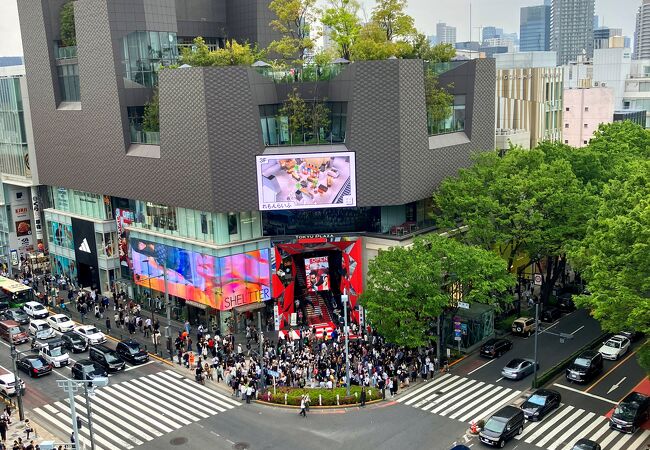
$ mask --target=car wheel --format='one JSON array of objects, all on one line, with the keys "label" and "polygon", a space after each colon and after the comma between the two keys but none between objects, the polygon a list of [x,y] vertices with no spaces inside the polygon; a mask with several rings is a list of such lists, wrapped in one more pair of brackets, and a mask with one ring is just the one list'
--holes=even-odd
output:
[{"label": "car wheel", "polygon": [[523,432],[523,426],[520,426],[520,427],[517,432],[517,435],[521,435]]},{"label": "car wheel", "polygon": [[520,327],[517,327],[516,330],[519,334],[520,333],[524,330]]},{"label": "car wheel", "polygon": [[532,333],[530,330],[527,332],[527,336],[530,337]]},{"label": "car wheel", "polygon": [[505,444],[505,439],[504,441],[503,439],[499,441],[499,446],[500,448],[504,448]]}]

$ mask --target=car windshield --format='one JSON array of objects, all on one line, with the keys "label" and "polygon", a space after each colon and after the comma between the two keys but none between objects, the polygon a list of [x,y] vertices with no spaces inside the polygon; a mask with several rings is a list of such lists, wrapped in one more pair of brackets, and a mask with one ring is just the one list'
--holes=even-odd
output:
[{"label": "car windshield", "polygon": [[50,350],[50,355],[55,357],[62,356],[64,353],[61,347],[55,347]]},{"label": "car windshield", "polygon": [[17,334],[21,332],[22,330],[18,327],[11,327],[9,330],[10,333],[13,334]]},{"label": "car windshield", "polygon": [[105,353],[106,361],[109,363],[115,363],[119,362],[119,358],[113,353],[111,352],[107,352]]},{"label": "car windshield", "polygon": [[34,305],[33,308],[34,311],[38,311],[45,310],[44,306],[39,304],[40,305]]},{"label": "car windshield", "polygon": [[98,332],[97,328],[93,327],[89,327],[85,329],[85,334],[94,334],[98,333]]},{"label": "car windshield", "polygon": [[48,323],[38,324],[37,328],[39,331],[42,330],[47,330],[52,328],[47,324]]},{"label": "car windshield", "polygon": [[635,416],[637,408],[634,404],[622,403],[617,406],[615,410],[614,414],[617,418],[625,420],[633,420]]},{"label": "car windshield", "polygon": [[125,343],[125,345],[130,354],[135,355],[133,354],[137,354],[140,351],[139,344],[135,343]]},{"label": "car windshield", "polygon": [[530,403],[540,406],[544,406],[546,402],[546,397],[541,395],[533,394],[527,401]]},{"label": "car windshield", "polygon": [[499,419],[491,418],[490,418],[485,425],[485,430],[496,433],[501,433],[505,429],[506,423],[505,421]]},{"label": "car windshield", "polygon": [[519,366],[525,361],[521,359],[515,359],[511,361],[505,366],[508,368],[514,369],[515,368],[519,368]]},{"label": "car windshield", "polygon": [[32,366],[35,368],[39,368],[43,366],[44,365],[43,361],[39,358],[37,358],[31,360]]},{"label": "car windshield", "polygon": [[591,360],[587,358],[577,358],[574,362],[575,365],[583,367],[589,367]]},{"label": "car windshield", "polygon": [[621,344],[620,341],[610,340],[605,344],[607,347],[616,348],[620,348]]}]

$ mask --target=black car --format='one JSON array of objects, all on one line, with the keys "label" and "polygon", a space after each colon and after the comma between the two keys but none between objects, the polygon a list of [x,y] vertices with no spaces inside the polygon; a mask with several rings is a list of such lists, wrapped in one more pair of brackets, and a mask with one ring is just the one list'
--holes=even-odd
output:
[{"label": "black car", "polygon": [[591,440],[582,438],[584,439],[582,439],[578,440],[571,449],[572,450],[601,450],[601,445]]},{"label": "black car", "polygon": [[628,433],[633,433],[644,423],[649,419],[650,409],[650,397],[638,392],[631,392],[617,405],[610,419],[610,428]]},{"label": "black car", "polygon": [[69,331],[71,332],[62,333],[61,338],[64,344],[64,347],[69,350],[73,353],[80,353],[86,351],[88,348],[88,344],[85,338],[84,338],[74,331]]},{"label": "black car", "polygon": [[554,390],[546,389],[538,389],[530,396],[526,400],[520,407],[524,413],[526,419],[531,421],[542,420],[544,416],[553,410],[560,407],[561,397],[560,393]]},{"label": "black car", "polygon": [[117,352],[103,345],[99,345],[90,347],[89,355],[90,359],[98,363],[102,366],[109,372],[115,372],[120,370],[124,370],[126,365],[123,359],[119,356]]},{"label": "black car", "polygon": [[500,339],[492,338],[487,341],[481,346],[479,355],[492,358],[502,356],[506,352],[511,349],[513,345],[512,341],[505,339]]},{"label": "black car", "polygon": [[72,374],[72,378],[78,380],[91,380],[97,377],[107,377],[108,375],[106,369],[100,364],[94,361],[88,359],[84,359],[76,362],[71,369]]},{"label": "black car", "polygon": [[3,315],[4,319],[9,320],[13,320],[21,325],[29,324],[30,320],[28,316],[20,309],[9,309],[4,311],[2,315]]},{"label": "black car", "polygon": [[0,300],[0,312],[3,312],[9,309],[10,308],[10,304],[8,300],[5,298],[1,299]]},{"label": "black car", "polygon": [[558,297],[558,307],[561,311],[566,312],[571,312],[576,310],[576,306],[572,298],[573,294],[569,292],[565,292]]},{"label": "black car", "polygon": [[52,365],[46,361],[43,357],[39,356],[27,356],[17,361],[17,368],[27,373],[32,377],[38,377],[46,375],[52,372]]},{"label": "black car", "polygon": [[117,354],[123,359],[133,364],[141,364],[146,362],[149,360],[149,356],[147,352],[140,349],[140,344],[137,342],[129,339],[118,343],[116,349]]},{"label": "black car", "polygon": [[481,442],[492,446],[503,448],[506,442],[513,438],[516,435],[522,435],[525,419],[523,412],[514,406],[509,405],[502,408],[491,416],[486,422],[479,434],[479,438]]},{"label": "black car", "polygon": [[540,319],[544,322],[550,323],[555,321],[559,319],[561,317],[561,313],[560,309],[552,307],[551,307],[544,309],[544,310]]},{"label": "black car", "polygon": [[565,372],[565,376],[568,381],[583,382],[587,382],[591,380],[603,370],[603,359],[601,353],[594,351],[585,351],[578,356],[567,368]]}]

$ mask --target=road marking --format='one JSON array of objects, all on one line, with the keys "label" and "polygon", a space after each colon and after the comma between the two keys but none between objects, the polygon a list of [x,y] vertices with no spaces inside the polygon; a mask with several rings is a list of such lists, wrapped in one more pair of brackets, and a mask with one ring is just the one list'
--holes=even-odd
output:
[{"label": "road marking", "polygon": [[[438,407],[446,404],[453,396],[461,391],[464,391],[464,395],[475,387],[473,386],[478,380],[468,380],[467,383],[461,385],[450,391],[448,391],[443,395],[437,398],[429,404],[421,408],[423,410],[427,410],[435,406],[437,407],[431,412],[433,412],[438,409]],[[442,403],[444,399],[444,403],[440,404]]]},{"label": "road marking", "polygon": [[560,411],[547,421],[543,422],[540,426],[536,428],[535,432],[525,439],[525,442],[530,444],[531,443],[542,435],[546,429],[550,428],[564,416],[571,412],[574,408],[570,405],[567,405],[564,409]]},{"label": "road marking", "polygon": [[[521,391],[513,391],[507,388],[505,391],[493,397],[493,400],[486,404],[490,405],[492,401],[497,400],[496,402],[484,410],[478,410],[479,413],[476,415],[474,420],[477,422],[484,417],[487,417],[498,409],[505,404],[509,402],[519,395],[520,395]],[[472,413],[471,413],[466,416],[460,419],[461,421],[465,421],[471,417]],[[501,398],[505,392],[505,397]]]},{"label": "road marking", "polygon": [[[465,413],[476,405],[483,401],[489,397],[495,395],[497,391],[505,390],[504,386],[499,386],[487,385],[485,388],[489,390],[483,394],[470,403],[459,409],[455,413],[450,416],[451,419],[455,419]],[[490,389],[494,387],[494,390]]]},{"label": "road marking", "polygon": [[[607,448],[610,443],[616,438],[620,436],[620,432],[619,432],[612,430],[603,440],[599,442],[602,448]],[[608,426],[609,428],[609,423]]]},{"label": "road marking", "polygon": [[[594,441],[599,442],[599,440],[606,432],[611,431],[608,419],[601,427],[596,434],[592,435],[589,439]],[[604,416],[603,419],[605,419]]]},{"label": "road marking", "polygon": [[[437,389],[460,378],[454,374],[448,378],[441,378],[434,382],[428,385],[428,389],[426,391],[422,392],[416,396],[404,402],[405,405],[409,405],[427,396],[435,389]],[[397,399],[398,403],[403,399]]]},{"label": "road marking", "polygon": [[584,325],[580,327],[571,333],[571,335],[573,335],[585,327]]},{"label": "road marking", "polygon": [[628,377],[624,377],[617,383],[613,384],[611,388],[608,390],[607,394],[611,393],[613,391],[619,387],[627,378]]},{"label": "road marking", "polygon": [[543,329],[542,331],[538,332],[538,335],[542,334],[548,330],[552,328],[560,323],[560,320],[557,321],[551,325]]},{"label": "road marking", "polygon": [[612,404],[616,405],[618,403],[616,402],[611,400],[603,397],[592,394],[586,391],[582,391],[571,387],[556,383],[552,384],[557,387],[587,396],[593,398]]},{"label": "road marking", "polygon": [[635,435],[631,434],[625,434],[622,438],[613,445],[610,450],[622,450],[623,448],[628,449],[640,448],[635,446],[628,447],[624,445]]},{"label": "road marking", "polygon": [[[460,386],[462,387],[468,380],[464,378],[459,378],[452,383],[446,386],[444,391],[439,391],[433,392],[433,394],[421,400],[414,405],[413,406],[417,408],[421,407],[423,405],[432,401],[434,397],[440,398],[447,395],[450,389],[455,390]],[[430,405],[433,406],[433,404]]]},{"label": "road marking", "polygon": [[[584,436],[589,436],[593,429],[600,425],[603,420],[607,420],[602,416],[596,416],[593,421],[584,428],[581,431],[581,435]],[[572,450],[574,446],[572,441],[563,447],[562,450]]]},{"label": "road marking", "polygon": [[[458,398],[451,397],[448,400],[441,404],[438,404],[435,409],[431,412],[445,416],[444,410],[453,410],[457,408],[460,403]],[[475,395],[474,391],[485,384],[482,382],[480,382],[467,389],[463,392],[463,398],[471,398],[471,396]],[[437,399],[438,402],[442,399]]]},{"label": "road marking", "polygon": [[607,377],[607,375],[613,371],[625,362],[637,352],[640,347],[638,347],[635,351],[631,353],[612,368],[609,370],[600,378],[594,383],[585,390],[585,392],[588,392],[601,382],[603,379]]},{"label": "road marking", "polygon": [[470,375],[484,367],[490,364],[496,360],[494,359],[493,359],[483,364],[477,368],[467,373],[467,375]]},{"label": "road marking", "polygon": [[[543,439],[542,439],[534,445],[544,448],[548,442],[561,432],[564,426],[557,426],[547,432]],[[576,409],[570,417],[564,420],[569,423],[574,423],[585,411],[581,409]],[[551,446],[550,449],[553,450],[555,446]]]},{"label": "road marking", "polygon": [[156,361],[151,360],[143,364],[131,366],[125,369],[124,371],[128,371],[133,369],[145,366],[150,364]]},{"label": "road marking", "polygon": [[502,377],[498,379],[494,382],[498,382],[497,383],[505,378],[503,377]]},{"label": "road marking", "polygon": [[634,449],[642,448],[641,447],[642,443],[649,437],[650,437],[650,430],[644,430],[636,440],[631,444],[629,448]]}]

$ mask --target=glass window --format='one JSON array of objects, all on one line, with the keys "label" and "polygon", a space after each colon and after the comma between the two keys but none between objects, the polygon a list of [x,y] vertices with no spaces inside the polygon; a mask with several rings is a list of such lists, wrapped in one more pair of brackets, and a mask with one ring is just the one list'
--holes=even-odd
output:
[{"label": "glass window", "polygon": [[228,231],[229,235],[233,235],[238,234],[238,215],[237,215],[233,213],[229,213],[228,216]]},{"label": "glass window", "polygon": [[[324,104],[329,111],[329,115],[326,121],[328,126],[320,128],[318,133],[314,134],[313,130],[309,128],[301,130],[293,136],[290,136],[288,116],[280,116],[279,111],[282,106],[281,104],[260,105],[259,107],[262,135],[265,146],[288,145],[311,144],[326,144],[344,142],[345,140],[347,113],[347,102],[328,102]],[[313,104],[307,106],[313,108]]]},{"label": "glass window", "polygon": [[146,222],[156,228],[166,229],[174,232],[177,228],[176,217],[176,209],[173,207],[146,202]]},{"label": "glass window", "polygon": [[63,65],[57,66],[57,71],[59,82],[61,101],[68,102],[80,102],[80,90],[79,85],[78,64],[70,64],[68,65]]},{"label": "glass window", "polygon": [[208,224],[207,215],[203,213],[200,215],[201,229],[201,233],[203,234],[207,234],[209,233],[208,228]]},{"label": "glass window", "polygon": [[178,59],[178,53],[176,33],[168,32],[139,31],[131,33],[123,38],[123,60],[124,78],[143,86],[152,87],[156,86],[158,82],[158,71],[161,67],[175,64]]}]

